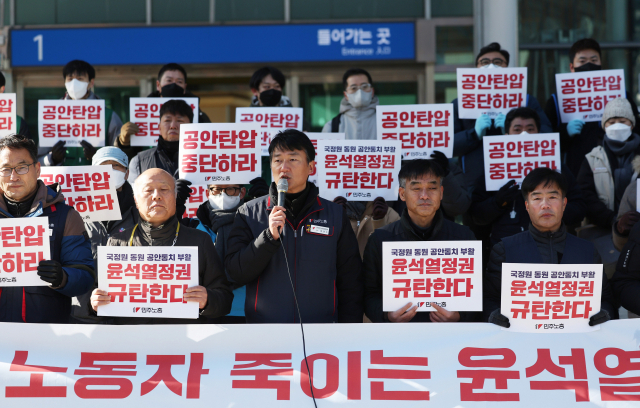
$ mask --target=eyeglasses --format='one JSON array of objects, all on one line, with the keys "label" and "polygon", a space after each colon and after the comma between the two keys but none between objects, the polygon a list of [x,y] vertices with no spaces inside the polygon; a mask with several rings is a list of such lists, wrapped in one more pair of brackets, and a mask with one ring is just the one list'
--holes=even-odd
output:
[{"label": "eyeglasses", "polygon": [[353,93],[357,92],[358,89],[360,89],[364,92],[370,92],[372,88],[372,84],[364,83],[359,86],[354,84],[354,85],[349,86],[347,89],[347,93]]},{"label": "eyeglasses", "polygon": [[220,188],[214,187],[210,187],[209,190],[213,195],[218,195],[222,193],[223,191],[225,192],[227,196],[235,196],[237,191],[238,192],[242,189],[238,187],[227,187],[222,189]]},{"label": "eyeglasses", "polygon": [[479,62],[481,66],[485,66],[491,64],[502,67],[506,67],[507,65],[506,61],[505,60],[500,58],[496,58],[492,60],[488,58],[484,58],[479,61]]},{"label": "eyeglasses", "polygon": [[5,177],[9,177],[12,173],[15,168],[15,172],[19,175],[24,175],[28,173],[29,171],[29,167],[36,164],[38,162],[34,162],[34,163],[27,165],[21,165],[11,168],[4,168],[0,169],[0,176]]}]

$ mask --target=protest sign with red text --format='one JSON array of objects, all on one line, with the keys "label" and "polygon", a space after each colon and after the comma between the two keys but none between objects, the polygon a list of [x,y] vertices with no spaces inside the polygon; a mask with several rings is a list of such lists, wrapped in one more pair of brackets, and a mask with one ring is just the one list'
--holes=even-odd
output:
[{"label": "protest sign with red text", "polygon": [[398,140],[402,142],[402,159],[429,159],[434,150],[442,152],[449,158],[453,157],[453,138],[454,134],[453,119],[453,104],[418,104],[414,105],[376,105],[376,124],[378,140]]},{"label": "protest sign with red text", "polygon": [[156,146],[160,132],[159,128],[161,107],[167,100],[184,100],[192,109],[194,114],[192,123],[198,123],[199,113],[199,99],[195,97],[160,98],[156,97],[149,97],[145,98],[130,98],[130,114],[131,122],[135,123],[139,128],[138,132],[130,137],[130,146]]},{"label": "protest sign with red text", "polygon": [[183,218],[196,218],[198,209],[202,204],[208,200],[208,185],[204,184],[205,185],[190,185],[191,194],[185,204],[185,213],[183,214]]},{"label": "protest sign with red text", "polygon": [[0,96],[0,138],[12,134],[17,134],[19,130],[17,127],[16,100],[16,93],[2,93]]},{"label": "protest sign with red text", "polygon": [[314,146],[315,150],[316,158],[316,165],[313,172],[309,176],[308,181],[314,183],[317,187],[318,183],[318,168],[317,164],[318,148],[317,144],[318,140],[345,140],[345,133],[332,133],[310,132],[304,132],[309,138]]},{"label": "protest sign with red text", "polygon": [[484,113],[493,119],[501,113],[505,114],[512,109],[525,106],[527,102],[527,68],[500,68],[493,69],[471,68],[457,68],[457,75],[458,114],[460,119],[476,119]]},{"label": "protest sign with red text", "polygon": [[302,131],[303,112],[303,108],[281,107],[238,107],[236,110],[236,123],[251,126],[256,126],[260,129],[259,136],[261,143],[261,152],[262,156],[269,156],[268,152],[268,148],[270,141],[270,137],[274,136],[280,131],[287,129],[296,129]]},{"label": "protest sign with red text", "polygon": [[83,139],[95,147],[105,146],[105,132],[109,129],[105,129],[105,101],[96,99],[70,100],[38,100],[38,130],[40,147],[51,147],[59,141],[65,141],[67,147],[79,147]]},{"label": "protest sign with red text", "polygon": [[0,293],[3,286],[47,286],[50,284],[40,279],[37,273],[37,266],[41,260],[51,260],[50,249],[50,231],[48,223],[48,217],[26,217],[22,218],[0,218]]},{"label": "protest sign with red text", "polygon": [[496,136],[487,136],[483,138],[484,164],[484,175],[486,186],[486,191],[497,191],[509,181],[514,180],[519,184],[529,172],[538,167],[546,167],[557,171],[561,171],[559,134],[555,133],[550,134],[527,134]]}]

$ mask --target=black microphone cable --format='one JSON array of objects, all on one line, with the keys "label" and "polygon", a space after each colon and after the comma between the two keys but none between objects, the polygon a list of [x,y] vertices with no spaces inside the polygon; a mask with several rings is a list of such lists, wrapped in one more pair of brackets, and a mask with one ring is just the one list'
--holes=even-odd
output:
[{"label": "black microphone cable", "polygon": [[286,266],[293,294],[296,307],[299,317],[301,329],[302,336],[303,352],[308,375],[310,389],[314,404],[315,408],[317,408],[317,404],[315,398],[312,382],[312,375],[308,363],[306,351],[305,337],[304,332],[303,324],[300,311],[294,286],[290,272],[287,255],[282,240],[282,233],[285,229],[283,227],[279,237],[279,238],[285,257]]}]

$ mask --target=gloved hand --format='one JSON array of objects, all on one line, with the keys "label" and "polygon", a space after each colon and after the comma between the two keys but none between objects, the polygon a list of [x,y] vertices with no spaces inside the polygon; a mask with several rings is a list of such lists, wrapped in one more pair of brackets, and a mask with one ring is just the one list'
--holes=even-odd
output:
[{"label": "gloved hand", "polygon": [[505,127],[505,123],[506,117],[504,114],[500,113],[494,120],[494,127],[497,129],[501,129],[502,135],[506,133]]},{"label": "gloved hand", "polygon": [[634,210],[626,212],[617,222],[616,228],[619,234],[623,236],[628,236],[628,235],[633,227],[640,219],[640,213]]},{"label": "gloved hand", "polygon": [[249,196],[255,198],[261,197],[269,194],[269,186],[266,182],[262,177],[258,177],[250,181],[251,188],[250,186],[248,193]]},{"label": "gloved hand", "polygon": [[50,260],[41,260],[37,269],[37,273],[40,277],[40,279],[52,285],[53,288],[59,288],[62,283],[64,279],[65,273],[63,269],[61,264],[56,261]]},{"label": "gloved hand", "polygon": [[85,158],[90,162],[97,151],[95,147],[85,140],[81,140],[80,143],[84,151]]},{"label": "gloved hand", "polygon": [[585,123],[583,120],[575,119],[570,121],[567,125],[567,131],[570,137],[580,134]]},{"label": "gloved hand", "polygon": [[188,187],[193,183],[189,181],[184,179],[177,179],[176,182],[176,189],[177,193],[176,198],[176,216],[181,220],[186,208],[185,204],[191,193],[191,189]]},{"label": "gloved hand", "polygon": [[[388,206],[384,198],[382,197],[377,197],[373,202],[373,211],[372,215],[374,220],[379,220],[383,219],[386,215],[388,211]],[[335,198],[334,201],[335,203]]]},{"label": "gloved hand", "polygon": [[488,115],[484,114],[477,119],[476,118],[475,129],[476,133],[479,139],[480,139],[484,136],[485,136],[487,130],[491,128],[492,124],[492,122]]},{"label": "gloved hand", "polygon": [[445,173],[445,178],[450,172],[449,161],[445,154],[439,151],[433,151],[433,152],[430,156],[433,160],[439,164],[444,171]]},{"label": "gloved hand", "polygon": [[511,180],[501,187],[498,191],[494,197],[496,203],[499,207],[503,207],[508,205],[512,203],[520,192],[519,187],[516,183],[515,180]]},{"label": "gloved hand", "polygon": [[346,210],[346,205],[348,200],[344,197],[340,196],[338,196],[333,199],[333,202],[340,205]]},{"label": "gloved hand", "polygon": [[509,319],[505,316],[501,314],[501,309],[495,309],[490,315],[490,316],[487,322],[492,323],[505,328],[509,328],[510,324]]},{"label": "gloved hand", "polygon": [[52,146],[51,154],[52,164],[57,165],[63,162],[66,158],[66,146],[65,148],[66,141],[59,141]]},{"label": "gloved hand", "polygon": [[595,326],[606,322],[610,320],[610,316],[608,312],[606,310],[602,309],[598,312],[598,313],[590,317],[589,321],[589,325],[591,326]]},{"label": "gloved hand", "polygon": [[139,131],[139,127],[135,123],[127,122],[121,128],[119,137],[119,141],[122,146],[129,146],[130,142],[131,136],[135,134]]}]

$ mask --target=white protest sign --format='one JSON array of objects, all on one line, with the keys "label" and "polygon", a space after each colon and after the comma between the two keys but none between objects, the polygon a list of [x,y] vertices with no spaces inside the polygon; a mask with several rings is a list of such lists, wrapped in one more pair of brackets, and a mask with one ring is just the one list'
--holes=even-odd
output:
[{"label": "white protest sign", "polygon": [[160,118],[159,114],[161,106],[168,100],[184,100],[192,109],[194,114],[192,123],[198,123],[199,115],[199,99],[196,97],[178,97],[174,98],[156,97],[149,97],[145,98],[130,98],[130,114],[131,122],[135,123],[139,128],[138,132],[131,136],[130,146],[156,146],[160,132],[159,128]]},{"label": "white protest sign", "polygon": [[24,218],[0,218],[0,287],[7,286],[47,286],[50,284],[40,279],[37,273],[37,268],[40,261],[51,259],[50,250],[50,231],[48,223],[48,217],[28,217]]},{"label": "white protest sign", "polygon": [[442,152],[449,158],[453,157],[453,138],[454,134],[453,119],[453,104],[447,104],[381,105],[376,106],[376,124],[378,140],[398,140],[402,142],[402,158],[407,159],[430,159],[430,155],[436,150]]},{"label": "white protest sign", "polygon": [[259,130],[255,125],[209,123],[205,124],[189,124],[180,126],[180,177],[190,181],[194,184],[247,184],[253,179],[261,175],[261,168]]},{"label": "white protest sign", "polygon": [[318,148],[317,144],[318,140],[345,140],[345,133],[332,133],[310,132],[304,132],[309,138],[314,146],[315,150],[316,158],[316,165],[313,172],[309,176],[308,181],[316,185],[317,187],[318,181],[318,168],[317,164]]},{"label": "white protest sign", "polygon": [[511,331],[534,333],[565,333],[586,332],[598,330],[599,326],[589,326],[589,318],[599,312],[601,308],[602,276],[603,264],[516,264],[504,262],[502,266],[501,313],[509,319]]},{"label": "white protest sign", "polygon": [[261,151],[262,156],[269,156],[268,149],[270,138],[280,131],[288,129],[296,129],[302,132],[303,108],[283,107],[238,107],[236,110],[236,124],[257,125],[260,130]]},{"label": "white protest sign", "polygon": [[199,306],[197,302],[188,302],[182,298],[187,288],[199,285],[198,247],[140,246],[133,247],[111,246],[98,246],[98,288],[107,291],[111,298],[111,303],[98,308],[98,316],[144,317],[171,318],[188,318],[197,319],[199,314]]},{"label": "white protest sign", "polygon": [[409,241],[407,242],[383,242],[382,264],[383,268],[383,311],[392,312],[401,308],[410,302],[418,306],[418,312],[435,310],[431,304],[435,304],[450,311],[482,311],[482,241]]},{"label": "white protest sign", "polygon": [[105,146],[105,135],[107,131],[105,121],[105,100],[88,99],[86,100],[38,100],[38,130],[40,147],[51,147],[59,141],[66,141],[66,147],[80,147],[80,141],[85,140],[95,147]]},{"label": "white protest sign", "polygon": [[557,171],[561,170],[559,134],[555,133],[549,134],[528,134],[497,136],[487,136],[483,138],[484,166],[484,174],[486,186],[486,191],[497,191],[509,181],[514,180],[519,184],[529,172],[538,167],[546,167]]},{"label": "white protest sign", "polygon": [[611,100],[621,97],[626,98],[624,69],[615,70],[606,70],[570,73],[556,74],[556,83],[557,101],[562,124],[575,119],[587,122],[600,122],[606,105]]},{"label": "white protest sign", "polygon": [[476,119],[484,113],[493,119],[497,117],[499,113],[505,114],[512,109],[526,105],[527,99],[527,68],[505,68],[493,69],[471,68],[457,68],[458,115],[460,119]]},{"label": "white protest sign", "polygon": [[316,163],[318,170],[318,186],[320,196],[330,201],[339,195],[350,201],[372,201],[378,197],[382,197],[386,200],[393,201],[398,200],[398,189],[399,185],[398,176],[401,164],[400,141],[358,140],[318,140]]},{"label": "white protest sign", "polygon": [[115,185],[113,181],[113,172],[118,171],[109,166],[42,166],[40,178],[47,186],[56,183],[60,186],[66,204],[74,208],[85,222],[121,220],[121,214]]},{"label": "white protest sign", "polygon": [[12,134],[17,134],[19,130],[17,127],[16,102],[16,93],[2,93],[0,96],[0,138]]},{"label": "white protest sign", "polygon": [[204,202],[208,200],[208,187],[205,183],[204,185],[190,185],[191,194],[185,204],[185,213],[183,214],[183,218],[196,218],[198,209]]}]

